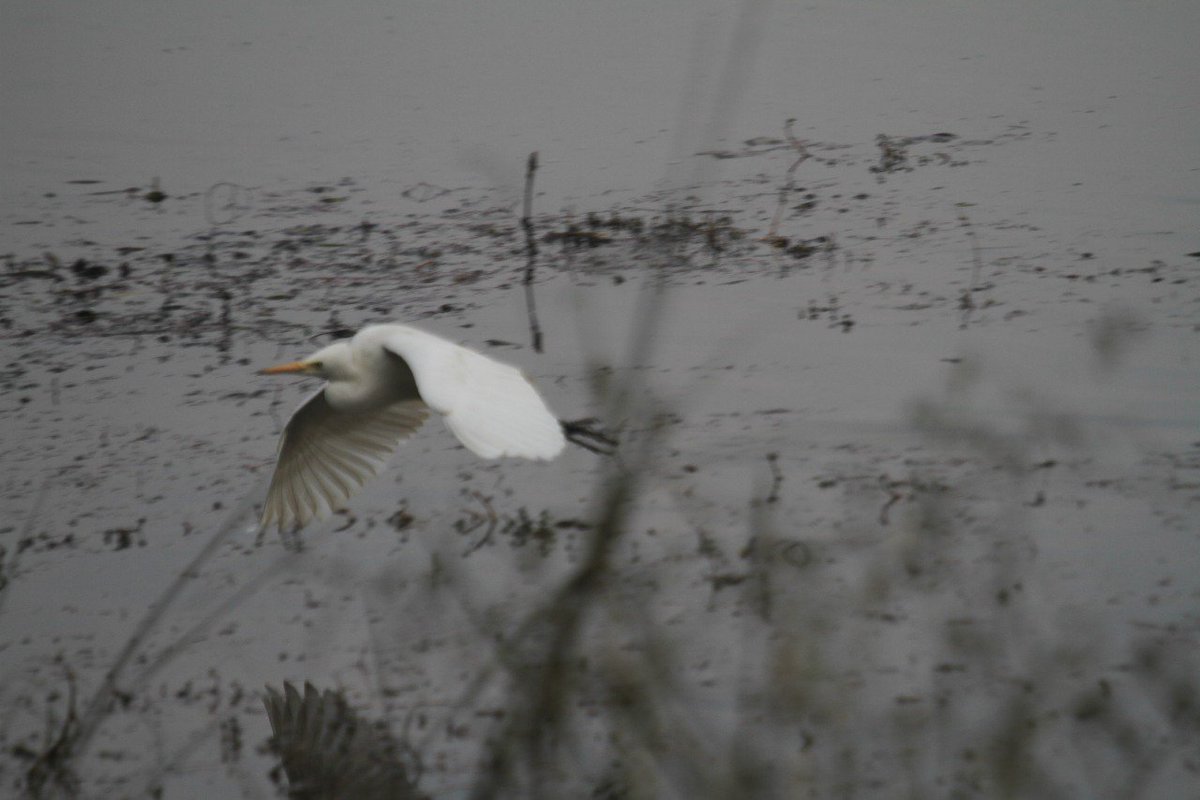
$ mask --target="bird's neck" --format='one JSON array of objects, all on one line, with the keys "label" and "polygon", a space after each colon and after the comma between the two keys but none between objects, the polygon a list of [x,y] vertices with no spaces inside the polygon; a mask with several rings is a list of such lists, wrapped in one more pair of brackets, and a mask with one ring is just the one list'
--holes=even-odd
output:
[{"label": "bird's neck", "polygon": [[370,411],[403,400],[415,399],[419,397],[413,377],[404,364],[397,359],[381,358],[378,363],[368,364],[355,363],[355,368],[349,374],[329,380],[325,388],[326,400],[334,410],[344,413]]}]

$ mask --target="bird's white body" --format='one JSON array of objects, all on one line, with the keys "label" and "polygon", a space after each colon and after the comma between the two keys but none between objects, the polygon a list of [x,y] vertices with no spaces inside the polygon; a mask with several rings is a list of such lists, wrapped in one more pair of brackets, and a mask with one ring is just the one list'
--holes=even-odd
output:
[{"label": "bird's white body", "polygon": [[421,426],[430,409],[438,413],[463,445],[484,459],[505,456],[542,460],[554,459],[565,447],[563,427],[519,369],[405,324],[386,324],[364,327],[353,338],[331,344],[306,359],[264,371],[271,374],[287,372],[321,376],[328,382],[296,411],[285,427],[261,525],[277,523],[280,529],[296,526],[339,506],[380,469],[399,443]]}]

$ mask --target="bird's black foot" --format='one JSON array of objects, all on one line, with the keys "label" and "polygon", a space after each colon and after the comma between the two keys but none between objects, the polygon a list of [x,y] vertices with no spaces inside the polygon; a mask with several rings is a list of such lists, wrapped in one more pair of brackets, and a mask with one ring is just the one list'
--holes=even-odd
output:
[{"label": "bird's black foot", "polygon": [[602,455],[613,455],[618,445],[617,440],[601,428],[596,418],[585,418],[571,421],[560,421],[565,436],[567,440],[594,453]]}]

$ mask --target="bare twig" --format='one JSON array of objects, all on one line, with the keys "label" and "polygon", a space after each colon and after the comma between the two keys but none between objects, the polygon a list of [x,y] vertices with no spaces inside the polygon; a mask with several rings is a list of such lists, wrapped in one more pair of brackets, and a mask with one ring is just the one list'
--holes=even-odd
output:
[{"label": "bare twig", "polygon": [[769,452],[766,457],[772,477],[771,489],[764,501],[768,504],[773,504],[778,502],[780,498],[780,490],[782,486],[784,477],[778,463],[779,454],[776,452]]},{"label": "bare twig", "polygon": [[[290,550],[245,583],[236,591],[228,596],[207,614],[147,663],[131,683],[143,687],[161,669],[169,663],[188,647],[198,640],[218,621],[230,611],[270,585],[272,579],[294,565],[307,554],[305,550]],[[321,538],[337,531],[326,530]]]},{"label": "bare twig", "polygon": [[60,661],[65,673],[67,685],[66,711],[63,719],[56,732],[47,729],[45,743],[25,773],[25,788],[31,797],[40,797],[43,789],[48,782],[52,781],[72,794],[77,789],[76,778],[69,766],[72,751],[78,739],[79,719],[76,712],[77,700],[76,676],[69,666]]},{"label": "bare twig", "polygon": [[[49,489],[50,481],[48,477],[43,482],[36,495],[34,501],[17,537],[13,541],[13,548],[8,563],[4,564],[2,558],[0,558],[0,612],[8,596],[8,589],[16,573],[21,551],[22,543],[30,538],[35,523],[40,518],[43,505]],[[0,557],[4,555],[4,549],[0,546]]]},{"label": "bare twig", "polygon": [[788,199],[794,189],[795,173],[799,166],[811,156],[805,144],[793,135],[792,126],[795,120],[790,118],[785,122],[785,135],[791,147],[799,154],[797,158],[789,167],[785,174],[785,181],[779,192],[779,199],[775,214],[764,238],[768,242],[773,243],[779,240],[778,231]]},{"label": "bare twig", "polygon": [[526,239],[527,260],[523,282],[533,349],[538,353],[543,353],[543,337],[537,316],[534,289],[535,270],[538,252],[532,216],[533,191],[535,174],[538,167],[538,154],[536,150],[529,155],[527,164],[523,212],[521,223]]},{"label": "bare twig", "polygon": [[[640,382],[641,368],[652,363],[667,316],[667,268],[686,262],[686,255],[675,245],[677,237],[663,236],[656,239],[665,248],[637,301],[631,333],[628,376],[608,395],[606,419],[639,419],[646,423],[647,432],[629,461],[631,469],[616,461],[596,495],[597,518],[578,569],[540,607],[530,614],[501,648],[500,661],[519,641],[530,639],[537,645],[536,658],[512,659],[513,696],[507,714],[490,742],[484,767],[477,776],[470,796],[479,800],[515,793],[538,799],[550,790],[544,785],[556,757],[571,738],[568,716],[578,689],[580,652],[584,626],[598,611],[611,575],[613,552],[629,529],[631,516],[642,485],[653,472],[665,432],[658,403]],[[716,142],[728,125],[746,76],[763,3],[750,2],[743,7],[705,133]],[[704,185],[706,176],[698,173],[693,185]],[[710,169],[707,160],[700,169]],[[521,774],[528,780],[520,786]]]},{"label": "bare twig", "polygon": [[971,315],[976,307],[973,296],[978,287],[983,265],[981,251],[977,234],[968,216],[964,214],[959,217],[960,222],[966,231],[971,243],[972,253],[972,269],[970,283],[960,299],[960,310],[963,312],[959,327],[966,328],[970,322]]},{"label": "bare twig", "polygon": [[120,692],[118,684],[128,664],[191,580],[196,576],[203,565],[209,561],[237,528],[238,521],[249,511],[258,493],[252,490],[238,502],[211,538],[151,606],[145,617],[128,639],[106,674],[99,688],[88,703],[80,718],[73,754],[78,757],[85,753],[99,725],[107,715]]},{"label": "bare twig", "polygon": [[470,796],[476,800],[487,800],[501,795],[513,781],[514,756],[519,747],[534,764],[533,775],[538,775],[536,762],[545,763],[561,732],[569,691],[569,669],[582,627],[594,596],[608,572],[611,550],[624,530],[636,478],[627,472],[615,479],[605,499],[602,519],[589,543],[589,549],[581,567],[555,594],[553,600],[535,610],[509,642],[509,647],[538,629],[545,632],[545,645],[536,668],[524,676],[517,687],[521,695],[516,698],[503,729],[493,740],[486,766],[478,776]]}]

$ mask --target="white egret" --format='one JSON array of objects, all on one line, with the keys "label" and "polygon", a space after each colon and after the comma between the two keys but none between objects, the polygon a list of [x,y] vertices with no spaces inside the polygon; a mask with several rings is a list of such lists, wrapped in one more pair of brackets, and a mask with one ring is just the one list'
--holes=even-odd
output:
[{"label": "white egret", "polygon": [[382,324],[365,327],[352,337],[322,348],[307,359],[265,369],[261,374],[297,374],[321,377],[327,382],[294,412],[283,432],[261,522],[264,529],[273,522],[282,530],[296,528],[339,507],[384,465],[399,443],[422,426],[430,410],[437,411],[462,445],[483,458],[514,457],[549,461],[560,454],[575,423],[560,423],[521,370],[434,335],[403,324]]}]

